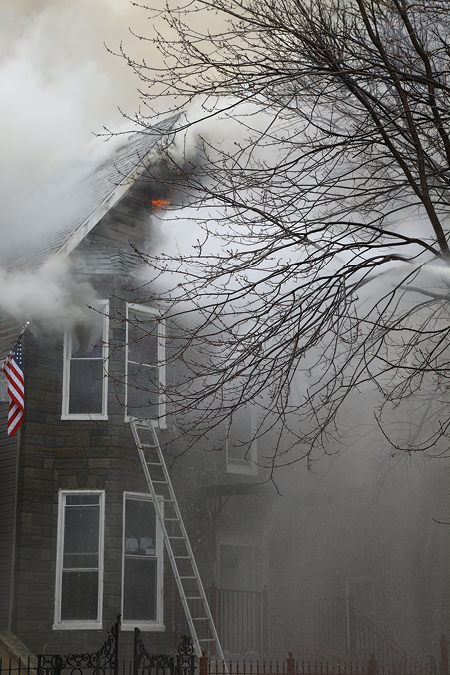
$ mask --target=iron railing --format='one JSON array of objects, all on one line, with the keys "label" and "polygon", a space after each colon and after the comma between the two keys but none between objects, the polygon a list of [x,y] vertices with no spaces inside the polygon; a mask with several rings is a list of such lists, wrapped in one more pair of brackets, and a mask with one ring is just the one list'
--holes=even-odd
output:
[{"label": "iron railing", "polygon": [[317,661],[301,661],[293,658],[291,651],[285,660],[240,660],[232,659],[221,662],[208,659],[205,654],[200,659],[200,675],[424,675],[424,671],[421,667],[402,669],[395,667],[388,669],[380,666],[373,656],[368,662],[359,664],[347,663],[336,663]]},{"label": "iron railing", "polygon": [[[117,615],[117,621],[111,628],[103,645],[98,651],[91,653],[69,654],[64,656],[52,654],[38,655],[34,671],[23,672],[23,675],[195,675],[196,665],[193,643],[189,636],[183,635],[176,655],[150,653],[145,646],[139,629],[135,627],[134,636],[133,661],[119,660],[120,615]],[[8,672],[8,675],[21,675],[21,673]],[[0,670],[0,675],[6,674]]]}]

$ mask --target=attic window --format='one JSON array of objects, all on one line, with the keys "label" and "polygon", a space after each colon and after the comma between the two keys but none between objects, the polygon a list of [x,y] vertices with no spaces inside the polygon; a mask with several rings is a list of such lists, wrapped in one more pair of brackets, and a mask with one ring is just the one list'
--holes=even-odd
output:
[{"label": "attic window", "polygon": [[76,325],[72,330],[67,332],[65,338],[63,390],[63,418],[82,419],[101,418],[105,419],[107,415],[107,380],[105,369],[107,354],[108,326],[107,314],[108,308],[108,301],[101,301],[97,309],[91,312],[90,320],[84,323]]}]

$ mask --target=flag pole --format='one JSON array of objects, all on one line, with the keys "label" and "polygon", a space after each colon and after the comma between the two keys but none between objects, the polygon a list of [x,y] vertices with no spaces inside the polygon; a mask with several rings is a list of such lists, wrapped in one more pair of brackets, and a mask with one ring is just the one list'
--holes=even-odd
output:
[{"label": "flag pole", "polygon": [[21,334],[23,334],[26,330],[30,324],[29,320],[28,322],[27,320],[21,330]]}]

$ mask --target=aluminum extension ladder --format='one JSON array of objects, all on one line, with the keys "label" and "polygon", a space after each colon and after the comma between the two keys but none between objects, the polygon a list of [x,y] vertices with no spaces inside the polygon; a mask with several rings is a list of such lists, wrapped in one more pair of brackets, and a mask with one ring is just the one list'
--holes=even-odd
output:
[{"label": "aluminum extension ladder", "polygon": [[136,420],[131,422],[132,431],[149,490],[153,500],[157,518],[161,527],[166,550],[168,554],[195,649],[200,657],[202,648],[211,653],[210,646],[215,646],[216,660],[224,663],[224,656],[200,576],[163,455],[154,424],[150,421],[140,421]]}]

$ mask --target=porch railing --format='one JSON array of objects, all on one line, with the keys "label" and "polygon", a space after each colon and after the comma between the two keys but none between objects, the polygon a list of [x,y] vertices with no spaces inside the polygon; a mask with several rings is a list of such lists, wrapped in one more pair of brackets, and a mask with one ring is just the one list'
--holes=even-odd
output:
[{"label": "porch railing", "polygon": [[[206,591],[207,597],[223,649],[230,653],[278,658],[292,649],[300,661],[329,663],[330,667],[337,663],[368,662],[374,653],[380,668],[412,669],[425,669],[418,660],[399,645],[372,621],[355,607],[350,598],[341,598],[305,601],[298,605],[298,619],[294,623],[270,606],[267,588],[260,592],[219,589],[214,584]],[[180,603],[177,611],[178,623],[177,641],[188,630]]]},{"label": "porch railing", "polygon": [[[269,644],[269,635],[270,625],[267,587],[262,591],[238,591],[218,588],[213,584],[205,592],[222,647],[227,651],[240,653],[249,652],[260,654],[264,653],[265,645]],[[179,641],[181,635],[189,630],[184,615],[180,601],[178,601],[176,609],[177,625],[175,640]],[[195,603],[191,602],[192,613],[196,611]],[[205,637],[199,631],[199,638]]]}]

